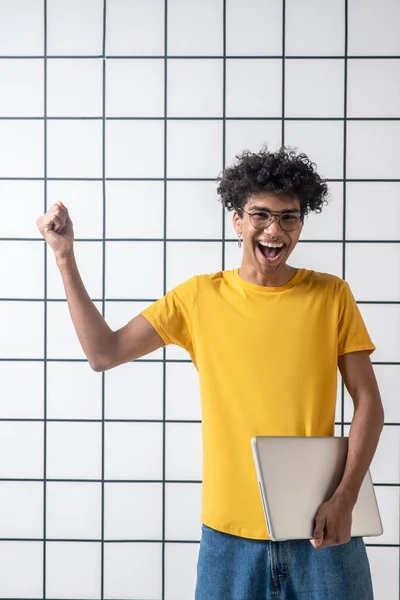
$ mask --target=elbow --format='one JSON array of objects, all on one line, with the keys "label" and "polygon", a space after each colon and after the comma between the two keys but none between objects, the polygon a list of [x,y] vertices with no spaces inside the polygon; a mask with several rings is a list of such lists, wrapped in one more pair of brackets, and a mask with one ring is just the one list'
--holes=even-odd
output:
[{"label": "elbow", "polygon": [[103,372],[108,370],[115,366],[114,357],[115,352],[114,350],[114,346],[109,343],[100,345],[97,352],[93,353],[91,357],[87,356],[91,369],[96,372]]},{"label": "elbow", "polygon": [[112,366],[108,360],[107,360],[103,357],[97,357],[93,359],[87,359],[89,360],[89,364],[92,370],[96,372],[104,372],[111,368]]},{"label": "elbow", "polygon": [[107,369],[100,363],[94,362],[89,361],[90,366],[93,371],[98,372],[103,372]]}]

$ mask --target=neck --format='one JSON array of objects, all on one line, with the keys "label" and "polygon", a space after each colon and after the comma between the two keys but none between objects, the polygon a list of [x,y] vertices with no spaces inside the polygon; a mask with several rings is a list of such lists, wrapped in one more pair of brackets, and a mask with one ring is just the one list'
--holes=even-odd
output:
[{"label": "neck", "polygon": [[239,275],[244,281],[266,287],[280,287],[285,285],[293,278],[297,271],[297,269],[286,264],[281,267],[277,271],[266,274],[260,273],[252,266],[247,266],[243,261],[239,271]]}]

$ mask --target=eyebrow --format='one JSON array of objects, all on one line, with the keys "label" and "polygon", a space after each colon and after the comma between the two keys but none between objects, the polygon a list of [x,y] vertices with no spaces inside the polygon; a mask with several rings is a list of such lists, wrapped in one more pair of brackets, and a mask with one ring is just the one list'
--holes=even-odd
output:
[{"label": "eyebrow", "polygon": [[275,211],[269,208],[262,206],[251,206],[249,210],[253,210],[265,212],[275,212],[283,214],[286,213],[294,213],[292,212],[301,213],[300,209],[293,208],[289,209],[285,209],[282,211]]}]

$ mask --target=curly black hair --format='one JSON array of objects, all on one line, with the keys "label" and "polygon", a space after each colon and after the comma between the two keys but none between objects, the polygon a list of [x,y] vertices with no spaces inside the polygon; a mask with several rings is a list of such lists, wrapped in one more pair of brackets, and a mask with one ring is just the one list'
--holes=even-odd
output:
[{"label": "curly black hair", "polygon": [[320,213],[323,206],[327,204],[328,186],[316,171],[316,165],[303,153],[299,153],[292,147],[283,147],[275,152],[270,152],[265,145],[259,153],[253,153],[247,150],[240,155],[236,156],[237,162],[224,170],[218,178],[217,192],[223,205],[230,211],[237,210],[240,214],[251,195],[263,192],[277,193],[299,198],[302,216],[312,212]]}]

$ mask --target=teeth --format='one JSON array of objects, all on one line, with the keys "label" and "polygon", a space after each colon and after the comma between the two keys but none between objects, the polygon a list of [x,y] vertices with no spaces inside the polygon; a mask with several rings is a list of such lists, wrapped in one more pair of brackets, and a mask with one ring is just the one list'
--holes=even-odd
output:
[{"label": "teeth", "polygon": [[263,242],[260,241],[259,243],[263,246],[273,248],[282,248],[284,244],[282,243]]}]

